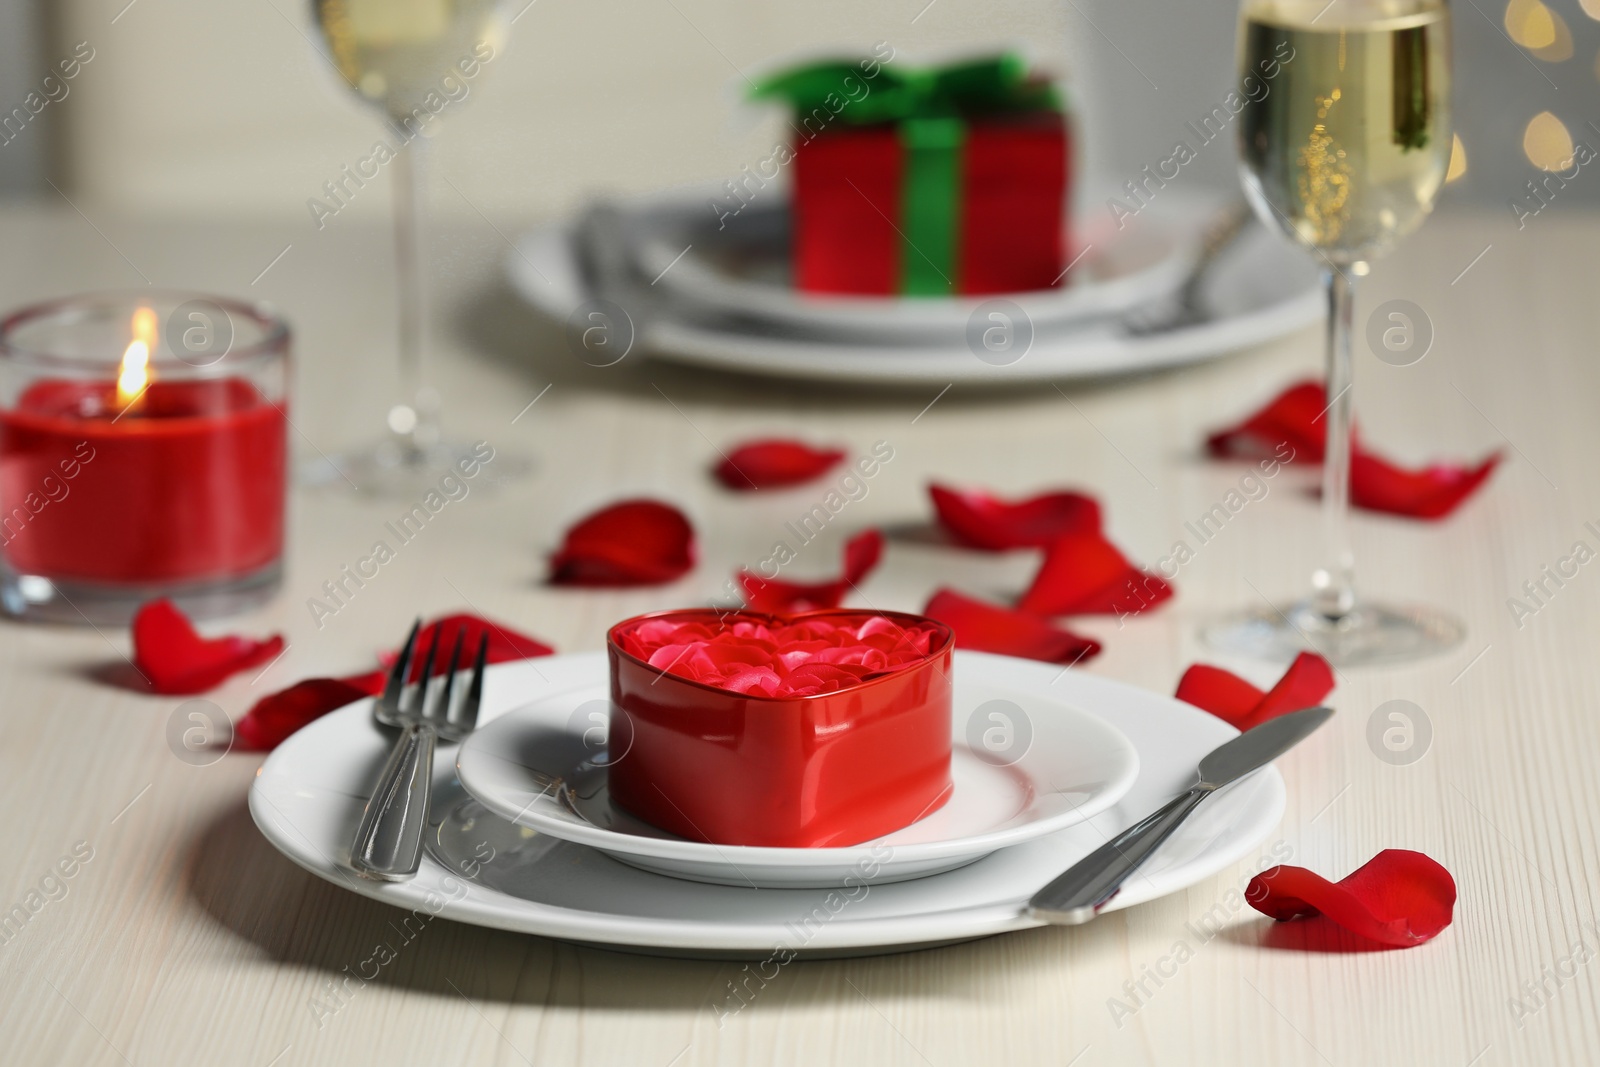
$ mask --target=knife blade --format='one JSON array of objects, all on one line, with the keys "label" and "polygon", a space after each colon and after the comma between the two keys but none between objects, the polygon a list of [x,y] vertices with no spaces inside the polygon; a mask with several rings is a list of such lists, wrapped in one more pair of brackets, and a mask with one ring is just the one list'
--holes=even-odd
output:
[{"label": "knife blade", "polygon": [[1027,916],[1056,924],[1074,925],[1089,921],[1112,899],[1129,876],[1164,843],[1199,803],[1212,793],[1270,763],[1319,728],[1334,713],[1331,707],[1314,707],[1282,715],[1241,734],[1208,753],[1199,763],[1198,780],[1190,789],[1095,850],[1037,892],[1026,905]]}]

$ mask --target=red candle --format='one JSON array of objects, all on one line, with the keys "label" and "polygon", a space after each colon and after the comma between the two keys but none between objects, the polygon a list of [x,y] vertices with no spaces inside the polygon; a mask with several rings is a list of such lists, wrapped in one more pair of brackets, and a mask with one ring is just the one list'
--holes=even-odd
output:
[{"label": "red candle", "polygon": [[278,587],[284,535],[288,421],[284,412],[289,332],[282,320],[263,307],[188,294],[149,292],[80,296],[23,309],[0,322],[0,608],[8,613],[56,621],[125,622],[143,601],[167,595],[200,617],[241,610],[264,601]]},{"label": "red candle", "polygon": [[130,406],[118,403],[116,382],[42,379],[29,386],[11,409],[0,413],[0,539],[12,571],[52,578],[117,583],[204,581],[247,576],[277,560],[282,551],[286,464],[285,416],[246,379],[224,378],[150,383]]}]

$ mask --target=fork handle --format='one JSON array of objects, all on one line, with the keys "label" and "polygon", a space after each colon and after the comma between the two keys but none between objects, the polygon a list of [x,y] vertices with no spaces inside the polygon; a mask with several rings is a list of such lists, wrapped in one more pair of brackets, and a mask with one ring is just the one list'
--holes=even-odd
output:
[{"label": "fork handle", "polygon": [[419,870],[429,807],[433,761],[437,737],[434,727],[423,722],[405,726],[391,751],[358,826],[351,853],[351,863],[361,874],[387,881],[403,881],[414,877]]}]

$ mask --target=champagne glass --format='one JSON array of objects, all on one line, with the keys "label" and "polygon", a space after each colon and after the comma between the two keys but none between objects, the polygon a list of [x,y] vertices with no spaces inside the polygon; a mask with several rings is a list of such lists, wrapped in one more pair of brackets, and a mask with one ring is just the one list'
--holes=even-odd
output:
[{"label": "champagne glass", "polygon": [[[313,15],[321,30],[330,62],[359,97],[382,108],[389,124],[384,138],[356,169],[370,180],[372,167],[380,167],[392,173],[398,305],[399,393],[387,416],[387,433],[371,444],[318,462],[308,472],[309,482],[350,485],[360,492],[409,496],[432,487],[473,451],[470,444],[441,439],[438,394],[425,380],[423,354],[428,328],[424,279],[424,188],[422,177],[426,141],[436,125],[464,103],[482,72],[501,52],[508,27],[506,0],[312,0]],[[501,450],[494,466],[502,480],[526,466]]]},{"label": "champagne glass", "polygon": [[1244,0],[1240,10],[1238,60],[1240,74],[1268,87],[1240,112],[1237,123],[1244,189],[1259,217],[1314,253],[1324,270],[1328,304],[1326,441],[1322,488],[1324,566],[1314,573],[1311,596],[1292,605],[1249,611],[1207,625],[1204,637],[1217,648],[1277,659],[1309,647],[1338,664],[1404,661],[1443,651],[1461,640],[1462,628],[1450,618],[1429,609],[1387,607],[1356,596],[1349,538],[1353,287],[1374,260],[1424,221],[1446,176],[1451,147],[1449,13],[1443,0]]}]

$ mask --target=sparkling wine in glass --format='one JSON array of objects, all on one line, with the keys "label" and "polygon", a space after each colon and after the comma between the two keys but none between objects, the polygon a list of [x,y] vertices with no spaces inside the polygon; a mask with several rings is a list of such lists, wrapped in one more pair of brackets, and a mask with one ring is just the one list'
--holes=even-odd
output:
[{"label": "sparkling wine in glass", "polygon": [[1244,0],[1240,11],[1238,61],[1240,76],[1253,75],[1268,86],[1267,94],[1249,102],[1237,120],[1244,188],[1258,216],[1310,251],[1322,267],[1328,296],[1326,441],[1322,489],[1324,566],[1314,573],[1311,596],[1289,606],[1267,608],[1217,620],[1204,631],[1208,642],[1219,648],[1276,659],[1310,647],[1339,664],[1405,661],[1441,651],[1460,641],[1463,630],[1453,619],[1429,609],[1388,607],[1356,596],[1349,538],[1353,287],[1373,261],[1423,222],[1445,178],[1451,149],[1449,13],[1444,0]]},{"label": "sparkling wine in glass", "polygon": [[[359,491],[386,495],[411,494],[434,485],[472,451],[471,445],[440,439],[438,393],[425,382],[423,353],[428,327],[423,267],[423,158],[426,138],[463,105],[484,69],[501,53],[508,25],[505,0],[312,0],[312,9],[332,65],[359,96],[384,110],[389,157],[377,156],[392,174],[399,323],[399,395],[387,416],[387,433],[373,444],[337,455],[310,471],[310,481],[352,485]],[[502,450],[496,458],[495,470],[503,478],[522,466]]]}]

